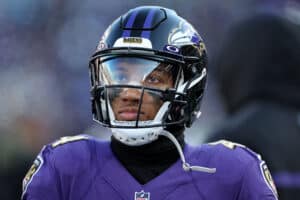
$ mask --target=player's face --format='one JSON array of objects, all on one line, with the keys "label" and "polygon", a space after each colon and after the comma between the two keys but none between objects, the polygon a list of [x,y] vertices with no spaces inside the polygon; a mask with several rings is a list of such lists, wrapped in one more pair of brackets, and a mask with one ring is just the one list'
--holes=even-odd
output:
[{"label": "player's face", "polygon": [[[168,88],[173,88],[174,86],[172,71],[174,72],[174,67],[171,65],[148,60],[132,58],[120,58],[107,63],[111,66],[106,68],[110,73],[109,78],[105,79],[110,79],[111,85],[118,84],[129,85],[142,86],[164,90]],[[136,121],[138,118],[140,121],[153,120],[157,113],[163,103],[161,99],[161,93],[146,89],[136,88],[124,87],[126,88],[110,88],[109,94],[111,95],[110,99],[113,112],[116,120],[123,121]],[[140,107],[140,111],[138,115],[139,105]]]}]

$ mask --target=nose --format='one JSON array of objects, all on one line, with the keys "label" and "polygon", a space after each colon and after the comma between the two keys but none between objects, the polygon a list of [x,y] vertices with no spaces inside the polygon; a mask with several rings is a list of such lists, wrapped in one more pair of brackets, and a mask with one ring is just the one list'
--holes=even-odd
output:
[{"label": "nose", "polygon": [[138,103],[141,97],[141,90],[132,88],[126,88],[125,90],[124,88],[120,94],[120,97],[122,101],[126,101],[127,103],[127,101],[134,102]]}]

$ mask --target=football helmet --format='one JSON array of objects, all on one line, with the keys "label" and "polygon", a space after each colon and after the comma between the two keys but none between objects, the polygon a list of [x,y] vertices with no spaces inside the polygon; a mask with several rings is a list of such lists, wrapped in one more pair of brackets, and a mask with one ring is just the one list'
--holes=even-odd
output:
[{"label": "football helmet", "polygon": [[[155,6],[142,6],[130,10],[125,14],[116,19],[106,30],[98,44],[96,51],[92,56],[89,63],[91,86],[91,96],[93,119],[104,126],[111,128],[115,138],[128,145],[140,145],[149,143],[158,138],[159,133],[164,129],[175,125],[190,127],[195,119],[200,116],[200,106],[206,82],[207,54],[203,40],[191,24],[181,17],[173,10]],[[128,108],[127,112],[134,112],[124,117],[118,116],[119,110],[113,109],[123,104],[116,100],[122,93],[130,92],[135,95],[136,106]],[[145,119],[143,108],[150,103],[155,103],[157,108],[154,115]]]}]

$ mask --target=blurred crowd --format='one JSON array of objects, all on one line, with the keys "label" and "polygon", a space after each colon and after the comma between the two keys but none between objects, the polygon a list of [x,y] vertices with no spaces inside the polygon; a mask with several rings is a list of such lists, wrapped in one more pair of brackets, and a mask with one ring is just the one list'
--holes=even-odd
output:
[{"label": "blurred crowd", "polygon": [[300,57],[300,12],[295,16],[295,10],[291,10],[285,15],[280,15],[273,13],[258,13],[241,21],[233,26],[221,47],[220,52],[216,59],[216,66],[215,75],[218,87],[223,100],[227,115],[223,123],[209,134],[206,142],[211,142],[224,139],[240,143],[261,154],[262,158],[266,161],[272,173],[279,195],[279,199],[284,200],[299,199],[300,195],[300,161],[298,158],[300,151]]},{"label": "blurred crowd", "polygon": [[295,24],[300,24],[300,13],[295,1],[269,0],[260,1],[256,0],[229,0],[225,1],[209,0],[197,1],[191,0],[153,1],[119,0],[114,1],[104,0],[99,1],[93,0],[80,1],[76,0],[62,0],[43,1],[35,0],[11,1],[0,0],[0,132],[0,199],[18,199],[21,194],[22,179],[37,154],[44,144],[51,142],[61,136],[85,133],[97,135],[102,138],[109,138],[110,136],[105,129],[94,123],[90,111],[88,61],[96,47],[97,43],[106,27],[117,17],[133,7],[141,5],[160,5],[174,9],[192,23],[202,36],[207,46],[209,57],[209,77],[207,90],[202,107],[202,117],[192,128],[187,131],[186,140],[193,144],[199,144],[206,140],[215,127],[219,126],[229,115],[226,105],[222,100],[222,95],[219,91],[220,87],[214,76],[218,70],[217,55],[221,52],[220,44],[226,40],[232,25],[257,13],[270,13],[287,18]]}]

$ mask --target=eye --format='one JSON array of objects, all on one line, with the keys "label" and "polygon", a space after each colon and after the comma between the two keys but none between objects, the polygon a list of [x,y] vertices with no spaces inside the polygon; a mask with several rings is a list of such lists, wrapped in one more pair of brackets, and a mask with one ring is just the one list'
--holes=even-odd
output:
[{"label": "eye", "polygon": [[149,75],[146,80],[147,83],[153,84],[157,84],[161,82],[161,81],[160,77],[153,75]]}]

